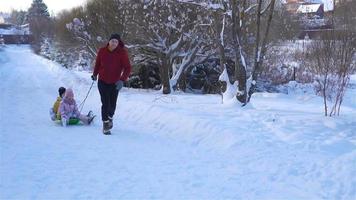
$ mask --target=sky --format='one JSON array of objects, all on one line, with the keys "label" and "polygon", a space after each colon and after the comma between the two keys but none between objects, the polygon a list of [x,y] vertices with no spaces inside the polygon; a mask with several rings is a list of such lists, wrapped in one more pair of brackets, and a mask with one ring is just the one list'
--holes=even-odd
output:
[{"label": "sky", "polygon": [[[54,13],[55,14],[64,9],[68,9],[81,5],[82,5],[88,0],[43,0],[43,1],[47,6],[50,14]],[[9,12],[13,9],[18,10],[26,10],[31,6],[32,0],[0,0],[0,12]]]}]

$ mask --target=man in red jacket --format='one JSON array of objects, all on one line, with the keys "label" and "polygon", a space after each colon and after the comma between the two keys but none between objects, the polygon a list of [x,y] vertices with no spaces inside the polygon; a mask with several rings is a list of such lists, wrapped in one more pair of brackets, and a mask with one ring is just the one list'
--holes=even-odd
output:
[{"label": "man in red jacket", "polygon": [[93,73],[91,77],[93,81],[97,80],[97,75],[99,75],[98,86],[99,91],[101,98],[102,107],[101,108],[101,112],[103,124],[103,132],[106,136],[111,134],[110,130],[112,129],[113,125],[113,117],[115,112],[117,99],[119,91],[123,86],[124,82],[128,79],[131,71],[131,67],[129,59],[128,53],[123,43],[120,38],[120,35],[115,33],[116,34],[112,34],[107,45],[99,49],[96,59],[95,67]]}]

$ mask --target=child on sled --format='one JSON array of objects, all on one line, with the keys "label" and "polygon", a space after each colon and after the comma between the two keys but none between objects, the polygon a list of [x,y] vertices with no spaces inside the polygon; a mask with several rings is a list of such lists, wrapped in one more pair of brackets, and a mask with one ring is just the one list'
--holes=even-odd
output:
[{"label": "child on sled", "polygon": [[59,95],[56,100],[53,106],[50,110],[50,114],[52,121],[59,120],[60,120],[60,114],[58,112],[59,106],[62,100],[62,99],[64,96],[66,89],[64,87],[60,87],[58,90]]},{"label": "child on sled", "polygon": [[75,118],[80,120],[81,121],[85,124],[90,125],[93,120],[95,116],[93,114],[91,110],[87,115],[82,115],[78,109],[74,96],[73,90],[69,88],[70,89],[67,89],[61,102],[59,108],[58,112],[63,126],[67,126],[68,125],[71,118]]}]

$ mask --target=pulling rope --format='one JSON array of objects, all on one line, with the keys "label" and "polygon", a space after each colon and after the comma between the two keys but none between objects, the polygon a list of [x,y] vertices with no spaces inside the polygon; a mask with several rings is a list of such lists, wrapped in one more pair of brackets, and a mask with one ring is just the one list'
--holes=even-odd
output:
[{"label": "pulling rope", "polygon": [[95,81],[93,80],[88,92],[87,93],[86,97],[84,99],[79,106],[80,108],[80,114],[84,106],[84,104],[92,88]]}]

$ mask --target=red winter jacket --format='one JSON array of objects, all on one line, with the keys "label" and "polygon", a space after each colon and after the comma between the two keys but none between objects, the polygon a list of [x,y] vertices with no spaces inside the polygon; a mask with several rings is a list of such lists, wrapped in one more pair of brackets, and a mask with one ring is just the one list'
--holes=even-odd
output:
[{"label": "red winter jacket", "polygon": [[94,70],[93,75],[96,76],[99,74],[99,80],[100,80],[108,84],[112,84],[117,82],[119,80],[126,81],[129,76],[131,71],[131,67],[128,54],[123,42],[119,41],[117,48],[111,52],[108,48],[108,45],[99,49],[97,56]]}]

